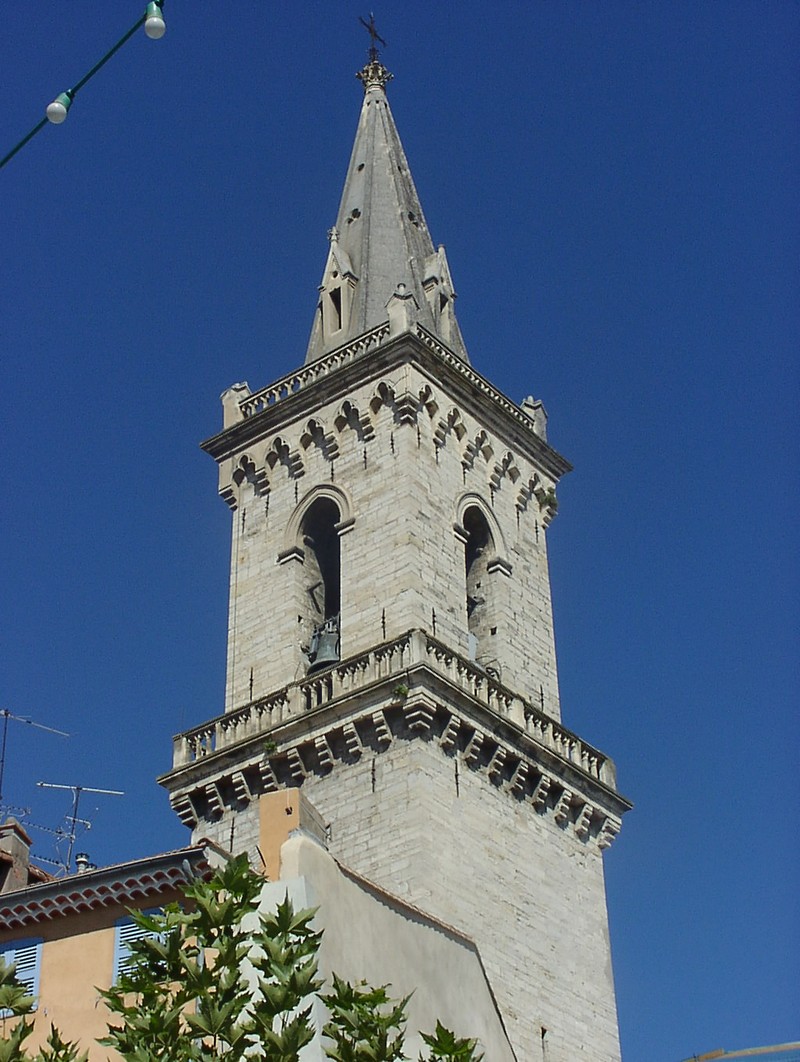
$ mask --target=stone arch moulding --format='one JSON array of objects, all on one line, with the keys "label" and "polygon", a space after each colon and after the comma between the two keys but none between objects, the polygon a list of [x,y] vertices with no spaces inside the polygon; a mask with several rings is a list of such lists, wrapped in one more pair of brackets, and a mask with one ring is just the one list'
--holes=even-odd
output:
[{"label": "stone arch moulding", "polygon": [[452,407],[447,416],[440,421],[434,433],[434,440],[437,447],[442,448],[445,446],[448,436],[452,433],[458,442],[465,436],[467,430],[464,424],[461,411],[456,407]]},{"label": "stone arch moulding", "polygon": [[435,393],[431,387],[427,384],[418,391],[418,396],[420,409],[424,409],[432,421],[439,409],[439,405]]},{"label": "stone arch moulding", "polygon": [[520,479],[521,474],[514,456],[509,450],[503,456],[501,461],[496,464],[490,478],[490,482],[493,489],[498,492],[504,479],[508,478],[513,485]]},{"label": "stone arch moulding", "polygon": [[336,526],[340,538],[351,530],[355,523],[354,507],[349,493],[333,483],[324,483],[314,487],[306,493],[296,506],[287,522],[282,549],[278,557],[278,562],[298,556],[302,557],[303,545],[301,539],[301,529],[304,517],[314,502],[321,498],[328,498],[336,504],[341,515],[341,520]]},{"label": "stone arch moulding", "polygon": [[332,461],[338,456],[339,450],[338,443],[332,434],[326,431],[324,425],[316,418],[312,417],[308,422],[300,438],[300,444],[306,452],[311,446],[316,445],[327,460]]},{"label": "stone arch moulding", "polygon": [[252,485],[255,494],[259,495],[265,493],[268,488],[268,481],[266,467],[257,468],[256,464],[249,454],[244,454],[238,461],[232,477],[236,486],[240,487],[246,481]]},{"label": "stone arch moulding", "polygon": [[255,462],[249,454],[244,453],[234,466],[228,482],[221,485],[219,493],[232,510],[236,510],[240,504],[242,487],[246,483],[251,486],[256,497],[263,496],[269,493],[269,483],[266,466],[257,467]]},{"label": "stone arch moulding", "polygon": [[491,439],[485,430],[481,429],[477,433],[474,439],[468,443],[464,449],[462,457],[462,465],[467,472],[472,469],[479,455],[488,464],[494,454],[494,450]]},{"label": "stone arch moulding", "polygon": [[504,533],[491,506],[486,502],[482,496],[474,492],[469,492],[461,495],[456,505],[456,517],[453,527],[455,536],[462,542],[466,542],[467,534],[464,525],[464,517],[467,510],[473,506],[477,508],[485,519],[491,532],[496,549],[496,556],[489,561],[489,570],[500,570],[506,575],[511,575],[512,567],[507,558],[507,550]]},{"label": "stone arch moulding", "polygon": [[369,403],[371,409],[373,414],[377,414],[382,407],[390,407],[394,406],[396,389],[393,381],[384,381],[379,383],[375,389]]},{"label": "stone arch moulding", "polygon": [[343,402],[334,420],[334,427],[340,435],[347,429],[354,431],[360,442],[364,443],[373,439],[375,435],[374,426],[369,413],[362,413],[357,406],[348,399]]},{"label": "stone arch moulding", "polygon": [[536,499],[541,514],[542,524],[546,529],[558,510],[558,503],[554,486],[543,482],[537,472],[533,477],[522,487],[517,496],[516,506],[518,514],[522,514],[527,510],[529,503],[532,498]]},{"label": "stone arch moulding", "polygon": [[299,479],[305,472],[301,455],[296,450],[292,451],[288,443],[282,437],[277,436],[268,448],[265,454],[265,464],[270,470],[274,470],[279,463],[284,466],[290,479]]},{"label": "stone arch moulding", "polygon": [[381,408],[385,407],[391,410],[396,423],[400,425],[416,425],[419,414],[423,409],[428,415],[429,420],[433,420],[439,408],[439,404],[432,388],[427,384],[417,391],[402,388],[392,380],[384,380],[379,383],[373,393],[369,405],[373,415],[377,415]]}]

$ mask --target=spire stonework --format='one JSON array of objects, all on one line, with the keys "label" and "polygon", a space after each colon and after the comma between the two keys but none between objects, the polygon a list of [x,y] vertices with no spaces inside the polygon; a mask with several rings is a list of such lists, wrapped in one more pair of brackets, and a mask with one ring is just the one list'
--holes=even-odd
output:
[{"label": "spire stonework", "polygon": [[393,74],[386,69],[377,58],[372,58],[368,64],[361,70],[356,73],[356,77],[362,82],[366,93],[371,88],[376,88],[385,89],[386,84],[393,79]]},{"label": "spire stonework", "polygon": [[[454,311],[455,295],[444,248],[435,249],[384,89],[392,74],[374,57],[357,75],[364,87],[364,100],[335,225],[339,258],[331,252],[328,256],[319,289],[320,294],[305,361],[312,362],[388,320],[387,305],[401,283],[413,294],[419,308],[419,322],[461,358],[468,359]],[[341,255],[345,255],[349,271],[343,272]]]}]

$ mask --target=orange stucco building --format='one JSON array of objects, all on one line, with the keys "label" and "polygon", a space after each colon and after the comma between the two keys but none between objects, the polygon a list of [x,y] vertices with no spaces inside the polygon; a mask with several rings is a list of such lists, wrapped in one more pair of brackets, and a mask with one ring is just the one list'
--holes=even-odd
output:
[{"label": "orange stucco building", "polygon": [[178,898],[187,873],[206,875],[221,852],[205,843],[101,869],[86,869],[65,877],[54,878],[28,864],[29,840],[17,823],[9,822],[0,828],[0,864],[4,865],[0,890],[0,957],[17,967],[17,977],[37,1000],[32,1038],[28,1042],[34,1050],[44,1042],[53,1023],[68,1040],[78,1040],[91,1053],[107,1059],[109,1049],[92,1048],[97,1037],[106,1034],[107,1012],[97,989],[110,987],[126,954],[126,942],[135,931],[128,910],[159,907]]}]

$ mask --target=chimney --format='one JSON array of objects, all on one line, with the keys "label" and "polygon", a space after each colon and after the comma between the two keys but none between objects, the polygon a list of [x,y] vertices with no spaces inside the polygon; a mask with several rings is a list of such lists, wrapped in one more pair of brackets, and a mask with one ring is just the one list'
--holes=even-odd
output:
[{"label": "chimney", "polygon": [[20,824],[12,817],[0,826],[0,894],[25,888],[29,883],[31,839]]},{"label": "chimney", "polygon": [[78,874],[83,874],[91,871],[97,869],[97,865],[91,862],[88,854],[83,852],[76,854],[75,858],[76,870]]}]

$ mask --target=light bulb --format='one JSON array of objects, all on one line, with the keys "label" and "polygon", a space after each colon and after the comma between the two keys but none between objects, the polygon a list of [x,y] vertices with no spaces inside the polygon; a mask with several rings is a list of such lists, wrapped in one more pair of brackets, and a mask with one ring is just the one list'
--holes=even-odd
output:
[{"label": "light bulb", "polygon": [[68,91],[60,94],[46,107],[46,118],[53,124],[60,124],[65,121],[72,99]]},{"label": "light bulb", "polygon": [[161,8],[160,4],[156,2],[151,2],[147,4],[144,26],[145,32],[148,37],[155,40],[160,39],[166,31],[166,25]]}]

